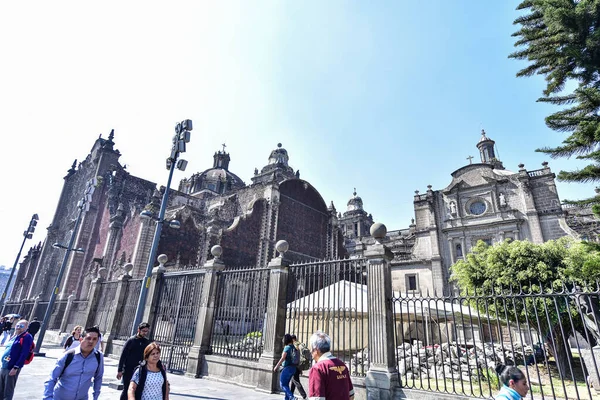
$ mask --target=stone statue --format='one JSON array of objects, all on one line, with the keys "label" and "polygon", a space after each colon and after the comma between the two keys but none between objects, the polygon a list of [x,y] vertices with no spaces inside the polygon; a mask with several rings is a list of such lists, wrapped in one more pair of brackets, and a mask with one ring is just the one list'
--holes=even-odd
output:
[{"label": "stone statue", "polygon": [[451,201],[449,205],[450,211],[451,214],[454,215],[456,214],[457,210],[455,202]]},{"label": "stone statue", "polygon": [[456,256],[459,257],[463,257],[462,247],[461,244],[457,244],[456,247]]},{"label": "stone statue", "polygon": [[503,207],[507,206],[505,194],[501,193],[499,195],[500,206]]}]

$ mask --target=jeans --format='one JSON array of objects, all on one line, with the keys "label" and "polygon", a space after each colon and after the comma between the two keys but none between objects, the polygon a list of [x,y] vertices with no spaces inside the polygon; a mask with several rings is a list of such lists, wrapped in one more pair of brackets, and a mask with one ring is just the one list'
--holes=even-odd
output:
[{"label": "jeans", "polygon": [[0,398],[7,400],[12,400],[13,398],[15,386],[20,372],[20,368],[17,372],[16,375],[12,376],[9,375],[10,371],[11,370],[2,368],[0,371]]},{"label": "jeans", "polygon": [[296,371],[293,376],[292,381],[291,387],[292,395],[297,387],[303,399],[307,399],[307,394],[300,381],[301,370],[298,368],[296,368]]},{"label": "jeans", "polygon": [[285,400],[294,400],[294,396],[291,391],[289,384],[296,370],[296,367],[292,365],[283,368],[281,372],[280,379],[280,384],[282,389],[285,393]]}]

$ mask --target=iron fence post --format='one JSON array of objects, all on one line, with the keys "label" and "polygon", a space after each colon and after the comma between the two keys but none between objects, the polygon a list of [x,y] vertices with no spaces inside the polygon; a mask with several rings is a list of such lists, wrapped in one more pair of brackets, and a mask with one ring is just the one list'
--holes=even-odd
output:
[{"label": "iron fence post", "polygon": [[369,400],[389,400],[393,398],[395,389],[399,388],[395,347],[393,310],[391,305],[392,293],[391,273],[389,261],[393,258],[392,251],[381,243],[387,232],[385,225],[378,223],[371,226],[371,235],[375,238],[376,243],[367,247],[365,255],[368,261],[367,272],[368,298],[369,355],[370,359],[370,367],[365,380]]},{"label": "iron fence post", "polygon": [[220,257],[222,254],[222,247],[217,245],[212,247],[211,252],[214,258],[208,261],[204,264],[205,272],[201,291],[200,304],[195,332],[194,343],[189,354],[186,376],[197,378],[203,374],[204,355],[210,351],[211,334],[213,329],[215,301],[218,288],[218,273],[224,270],[225,266]]},{"label": "iron fence post", "polygon": [[286,304],[287,292],[288,270],[289,262],[285,257],[285,253],[289,247],[288,242],[281,240],[276,243],[276,249],[280,255],[272,260],[268,265],[270,273],[265,323],[265,327],[263,337],[264,348],[258,362],[258,381],[257,388],[263,390],[273,393],[279,392],[278,373],[273,371],[273,369],[279,359],[283,349],[283,337],[285,333],[286,317]]}]

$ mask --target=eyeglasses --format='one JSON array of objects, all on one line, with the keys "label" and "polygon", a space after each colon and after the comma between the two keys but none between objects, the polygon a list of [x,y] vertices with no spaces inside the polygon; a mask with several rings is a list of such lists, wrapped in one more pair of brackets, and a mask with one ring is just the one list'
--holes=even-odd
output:
[{"label": "eyeglasses", "polygon": [[23,324],[18,324],[14,327],[20,329],[25,328],[25,325]]}]

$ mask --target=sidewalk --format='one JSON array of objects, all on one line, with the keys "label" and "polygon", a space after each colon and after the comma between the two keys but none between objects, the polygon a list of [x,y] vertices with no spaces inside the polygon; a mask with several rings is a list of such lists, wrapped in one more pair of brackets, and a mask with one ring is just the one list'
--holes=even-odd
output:
[{"label": "sidewalk", "polygon": [[[220,400],[238,399],[251,400],[276,399],[281,400],[283,395],[268,394],[230,384],[217,382],[207,379],[195,379],[173,374],[167,374],[171,385],[171,392],[170,399],[200,399],[205,400],[209,399]],[[31,364],[24,367],[17,382],[14,400],[38,400],[42,399],[44,384],[57,359],[62,355],[63,349],[56,347],[45,347],[41,350],[46,352],[46,357],[35,357]],[[99,399],[106,400],[114,400],[119,398],[120,391],[107,387],[109,383],[116,382],[117,366],[117,359],[105,358],[105,370],[101,394]],[[91,392],[90,390],[90,399],[92,399]]]}]

